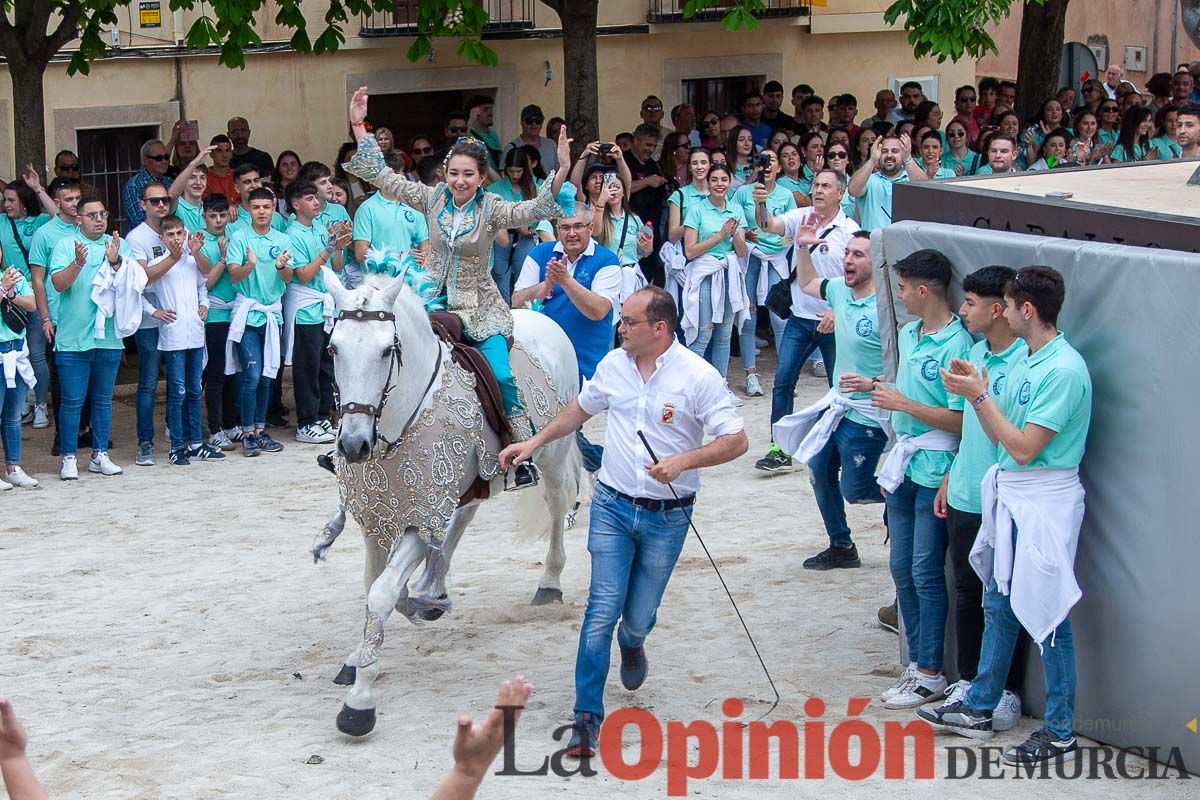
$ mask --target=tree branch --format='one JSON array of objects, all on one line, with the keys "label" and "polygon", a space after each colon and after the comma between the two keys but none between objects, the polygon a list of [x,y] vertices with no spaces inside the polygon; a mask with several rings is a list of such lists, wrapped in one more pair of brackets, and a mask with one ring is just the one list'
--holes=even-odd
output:
[{"label": "tree branch", "polygon": [[77,2],[72,2],[61,9],[62,16],[60,23],[56,29],[47,36],[47,55],[51,57],[77,37],[79,29],[79,21],[81,17],[81,5]]}]

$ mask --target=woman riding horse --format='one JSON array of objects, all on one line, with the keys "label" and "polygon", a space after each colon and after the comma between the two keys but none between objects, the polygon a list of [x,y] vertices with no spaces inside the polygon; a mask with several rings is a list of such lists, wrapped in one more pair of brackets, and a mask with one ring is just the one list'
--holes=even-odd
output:
[{"label": "woman riding horse", "polygon": [[[464,337],[484,354],[495,373],[515,441],[525,441],[534,433],[513,377],[506,338],[513,332],[513,316],[491,276],[490,261],[495,235],[500,231],[531,226],[539,220],[567,216],[571,213],[556,202],[568,171],[560,168],[551,180],[544,181],[536,199],[514,203],[482,190],[487,167],[487,153],[481,143],[462,138],[451,148],[444,164],[444,182],[432,188],[411,180],[389,168],[375,139],[365,128],[368,98],[365,86],[354,92],[349,111],[351,126],[359,148],[345,170],[375,185],[384,196],[410,206],[427,217],[432,247],[423,267],[446,295],[448,310],[461,318]],[[528,461],[515,468],[511,488],[523,488],[537,484],[536,468]],[[570,164],[569,141],[564,127],[558,139],[559,164]]]}]

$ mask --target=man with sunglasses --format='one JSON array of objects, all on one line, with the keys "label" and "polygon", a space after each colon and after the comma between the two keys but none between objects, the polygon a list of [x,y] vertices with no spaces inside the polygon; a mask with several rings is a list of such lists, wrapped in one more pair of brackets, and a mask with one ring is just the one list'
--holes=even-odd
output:
[{"label": "man with sunglasses", "polygon": [[98,195],[97,187],[81,181],[81,165],[79,157],[71,150],[62,150],[55,157],[53,170],[56,178],[72,179],[80,182],[80,189],[83,195]]},{"label": "man with sunglasses", "polygon": [[956,90],[955,97],[955,115],[951,121],[956,121],[960,123],[966,128],[968,140],[966,144],[970,147],[974,145],[980,133],[980,127],[976,121],[975,112],[978,102],[978,95],[974,86],[970,85],[963,85]]},{"label": "man with sunglasses", "polygon": [[459,112],[452,112],[447,118],[444,127],[444,146],[449,147],[456,143],[459,138],[467,135],[468,129],[468,123],[466,114]]},{"label": "man with sunglasses", "polygon": [[661,99],[652,95],[646,97],[642,102],[640,112],[642,122],[640,126],[647,125],[652,126],[657,133],[656,145],[652,154],[654,160],[659,160],[662,155],[662,148],[667,132],[661,124],[664,114],[664,107]]},{"label": "man with sunglasses", "polygon": [[544,114],[539,105],[527,105],[521,111],[521,134],[504,148],[502,163],[507,156],[508,151],[517,147],[528,145],[538,148],[540,154],[542,168],[548,173],[556,170],[558,166],[557,157],[557,143],[542,135],[542,126],[544,122]]},{"label": "man with sunglasses", "polygon": [[168,189],[171,184],[171,179],[165,175],[169,166],[170,155],[164,143],[158,139],[153,139],[143,144],[140,151],[143,167],[128,180],[122,191],[122,209],[125,220],[125,232],[130,231],[142,223],[146,216],[141,200],[144,188],[148,185],[157,183]]}]

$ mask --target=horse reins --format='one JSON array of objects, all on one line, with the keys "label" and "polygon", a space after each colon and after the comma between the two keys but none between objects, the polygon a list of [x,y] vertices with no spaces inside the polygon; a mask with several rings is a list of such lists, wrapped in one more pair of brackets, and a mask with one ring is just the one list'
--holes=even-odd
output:
[{"label": "horse reins", "polygon": [[[403,367],[402,345],[395,327],[395,314],[390,311],[381,310],[371,311],[358,309],[339,311],[335,319],[335,323],[342,321],[373,322],[391,322],[393,329],[393,343],[390,349],[390,354],[387,378],[378,403],[373,405],[351,401],[343,404],[340,399],[340,391],[335,379],[333,386],[335,399],[340,415],[361,414],[373,417],[373,436],[385,443],[387,449],[384,457],[391,454],[416,418],[421,408],[420,402],[401,428],[400,433],[396,440],[390,440],[378,431],[378,423],[391,392],[394,387],[393,381],[397,367]],[[435,360],[434,368],[421,397],[427,395],[440,370],[441,358]],[[330,345],[331,355],[336,355],[336,348]]]}]

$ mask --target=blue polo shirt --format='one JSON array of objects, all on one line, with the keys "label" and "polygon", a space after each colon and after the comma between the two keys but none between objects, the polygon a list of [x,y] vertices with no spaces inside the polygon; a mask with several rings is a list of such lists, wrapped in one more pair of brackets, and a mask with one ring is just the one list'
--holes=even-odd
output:
[{"label": "blue polo shirt", "polygon": [[[962,411],[965,401],[963,397],[949,394],[942,381],[940,369],[949,369],[952,359],[966,359],[974,343],[959,317],[953,316],[950,323],[937,332],[920,336],[921,320],[917,319],[904,326],[898,336],[899,355],[897,381],[897,389],[909,399],[927,406]],[[916,450],[905,475],[921,486],[938,489],[955,456],[950,451]],[[896,433],[917,436],[932,430],[931,426],[912,416],[901,412],[892,412],[891,422]]]},{"label": "blue polo shirt", "polygon": [[858,207],[860,215],[860,224],[863,230],[870,231],[887,226],[892,223],[892,202],[894,183],[907,182],[911,179],[903,168],[896,178],[887,178],[880,172],[872,173],[869,177],[864,195],[859,199]]},{"label": "blue polo shirt", "polygon": [[[965,402],[960,446],[951,467],[948,488],[948,503],[957,510],[975,514],[982,514],[981,485],[984,474],[997,461],[996,448],[982,427],[973,406]],[[992,353],[985,338],[971,348],[969,359],[981,372],[986,369],[989,380],[988,390],[999,403],[1006,386],[1009,374],[1025,360],[1028,350],[1024,341],[1018,337],[1009,347],[999,354]]]},{"label": "blue polo shirt", "polygon": [[1002,446],[998,447],[998,464],[1002,470],[1067,469],[1077,467],[1083,456],[1092,412],[1092,386],[1088,369],[1083,357],[1060,334],[1011,371],[1000,406],[1013,425],[1023,430],[1028,422],[1052,430],[1056,434],[1028,465],[1020,466]]},{"label": "blue polo shirt", "polygon": [[[561,286],[556,285],[549,298],[543,301],[541,311],[560,325],[571,341],[576,353],[581,378],[589,379],[593,376],[598,362],[610,351],[613,340],[613,309],[609,309],[605,317],[599,320],[592,320],[579,311]],[[573,278],[590,291],[595,276],[606,267],[621,268],[616,254],[604,246],[593,244],[591,253],[584,252],[574,264]],[[558,242],[546,242],[533,247],[527,258],[539,266],[538,282],[545,281],[548,262],[562,251]]]},{"label": "blue polo shirt", "polygon": [[[834,362],[833,385],[837,386],[841,377],[846,374],[858,374],[871,379],[883,373],[883,359],[875,293],[856,299],[843,278],[834,278],[822,283],[822,296],[829,304],[835,315],[835,325],[834,332],[837,357]],[[876,428],[881,427],[876,421],[854,410],[850,410],[846,417],[859,424]],[[870,393],[852,393],[852,399],[870,400]]]}]

